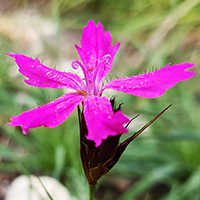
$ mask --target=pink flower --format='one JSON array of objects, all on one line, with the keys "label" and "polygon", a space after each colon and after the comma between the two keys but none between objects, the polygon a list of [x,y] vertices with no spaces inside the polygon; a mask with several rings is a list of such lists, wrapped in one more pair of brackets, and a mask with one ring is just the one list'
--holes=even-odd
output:
[{"label": "pink flower", "polygon": [[113,46],[111,45],[112,39],[110,32],[105,32],[101,23],[96,24],[92,21],[89,21],[87,25],[83,30],[81,42],[81,47],[77,46],[76,47],[82,62],[76,60],[72,63],[72,67],[76,69],[80,67],[84,74],[84,79],[81,79],[78,75],[71,73],[61,72],[57,70],[49,68],[40,63],[39,59],[35,59],[19,54],[7,54],[14,58],[19,67],[19,72],[28,78],[24,81],[30,85],[38,87],[49,88],[66,88],[73,89],[75,92],[68,93],[49,103],[11,118],[10,126],[22,126],[23,134],[27,134],[29,129],[43,126],[52,128],[57,126],[63,122],[79,104],[83,102],[83,111],[88,131],[87,139],[94,141],[97,147],[109,136],[115,136],[121,133],[126,133],[129,131],[123,126],[130,121],[120,110],[114,113],[110,101],[105,97],[101,95],[105,89],[112,89],[142,97],[151,98],[159,97],[168,89],[172,87],[180,81],[184,81],[193,76],[195,72],[184,71],[194,66],[194,64],[187,63],[175,64],[169,67],[170,64],[159,70],[147,74],[117,79],[109,82],[103,85],[103,80],[111,69],[114,57],[120,45],[120,42]]}]

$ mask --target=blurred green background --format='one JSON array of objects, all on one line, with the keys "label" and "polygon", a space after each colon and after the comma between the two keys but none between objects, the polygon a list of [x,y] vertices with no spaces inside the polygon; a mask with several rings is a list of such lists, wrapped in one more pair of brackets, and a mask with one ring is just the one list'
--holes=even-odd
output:
[{"label": "blurred green background", "polygon": [[[180,82],[161,97],[154,99],[144,99],[126,94],[115,93],[118,103],[124,102],[123,112],[131,117],[140,112],[139,118],[131,123],[129,136],[171,103],[174,105],[166,113],[128,147],[118,163],[110,172],[99,181],[98,188],[96,195],[97,200],[190,200],[200,200],[200,194],[200,58],[200,0],[169,0],[165,1],[153,0],[72,0],[0,0],[0,151],[0,174],[13,178],[20,174],[50,175],[56,178],[66,186],[72,195],[81,200],[87,199],[87,182],[82,169],[79,153],[79,135],[77,110],[61,125],[53,129],[41,128],[30,130],[28,136],[23,136],[20,127],[11,127],[5,126],[12,115],[17,115],[24,111],[37,107],[37,103],[44,104],[62,95],[67,91],[52,89],[36,88],[25,84],[16,64],[6,53],[18,53],[43,60],[44,65],[64,71],[71,71],[70,63],[79,57],[75,49],[74,44],[80,45],[82,29],[90,19],[103,24],[105,30],[110,30],[113,37],[113,45],[121,40],[121,46],[115,58],[112,70],[110,74],[113,78],[133,75],[165,66],[170,62],[175,63],[188,62],[196,63],[195,67],[196,73],[194,77],[184,82]],[[107,97],[111,97],[110,92]]]}]

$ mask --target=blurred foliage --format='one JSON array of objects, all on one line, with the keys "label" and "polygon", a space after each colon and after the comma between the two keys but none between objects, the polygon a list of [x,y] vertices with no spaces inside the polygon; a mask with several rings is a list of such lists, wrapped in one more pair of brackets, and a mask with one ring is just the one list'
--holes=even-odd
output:
[{"label": "blurred foliage", "polygon": [[[200,53],[200,9],[199,0],[170,0],[166,1],[152,0],[139,1],[135,0],[120,1],[108,0],[77,0],[73,1],[65,0],[39,1],[23,0],[11,1],[1,1],[0,28],[0,122],[0,156],[1,160],[0,167],[0,172],[16,172],[26,174],[50,175],[58,179],[66,185],[72,194],[81,200],[87,199],[87,186],[81,165],[79,153],[79,145],[78,122],[76,111],[61,125],[53,129],[39,128],[30,131],[27,136],[22,136],[20,127],[15,128],[6,126],[11,115],[15,115],[37,106],[37,102],[43,104],[62,95],[64,91],[51,89],[35,88],[23,84],[23,77],[16,71],[17,65],[4,53],[9,52],[23,53],[29,56],[38,57],[51,67],[57,66],[64,70],[62,63],[68,62],[78,57],[73,47],[74,43],[79,44],[82,29],[89,19],[102,22],[106,30],[110,30],[115,44],[119,39],[122,45],[116,56],[111,76],[137,75],[139,70],[142,74],[145,69],[150,70],[162,67],[169,63],[192,62],[196,63],[195,69],[197,72],[195,76],[189,80],[178,84],[167,92],[161,97],[154,99],[144,99],[124,94],[117,93],[117,99],[119,103],[124,102],[123,112],[132,117],[134,114],[141,113],[139,119],[145,123],[159,113],[163,108],[172,103],[173,105],[161,118],[152,125],[149,131],[133,141],[117,165],[100,181],[96,199],[143,200],[198,200],[200,196],[200,125],[199,121],[200,105],[200,81],[199,69],[200,63],[199,59]],[[130,134],[137,129],[133,122],[133,127]]]}]

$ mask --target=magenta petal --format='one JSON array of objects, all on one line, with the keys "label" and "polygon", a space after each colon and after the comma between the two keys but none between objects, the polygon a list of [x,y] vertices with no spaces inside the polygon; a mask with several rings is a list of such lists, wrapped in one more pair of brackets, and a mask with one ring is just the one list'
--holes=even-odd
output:
[{"label": "magenta petal", "polygon": [[33,59],[29,57],[19,54],[14,54],[6,54],[8,55],[15,58],[15,60],[19,67],[19,72],[21,73],[29,79],[24,81],[28,84],[36,87],[55,88],[67,88],[76,90],[84,88],[84,84],[81,78],[75,74],[71,73],[62,72],[51,68],[49,68],[40,63],[41,62],[37,59]]},{"label": "magenta petal", "polygon": [[88,130],[88,135],[85,137],[89,140],[93,140],[95,143],[97,148],[100,144],[101,146],[102,140],[108,139],[108,136],[115,136],[122,133],[127,133],[128,131],[123,125],[129,122],[129,120],[126,116],[125,117],[121,111],[117,111],[116,113],[113,112],[112,107],[110,102],[106,97],[88,96],[84,102],[84,115]]},{"label": "magenta petal", "polygon": [[51,128],[57,126],[67,119],[67,118],[71,113],[84,99],[84,97],[78,94],[68,93],[47,104],[29,111],[23,113],[17,116],[13,116],[11,119],[11,123],[10,123],[6,125],[15,126],[21,126],[23,130],[23,134],[27,134],[27,133],[29,129],[38,127],[43,126]]},{"label": "magenta petal", "polygon": [[178,83],[179,81],[183,81],[188,79],[192,77],[195,73],[195,71],[185,71],[185,70],[194,66],[196,64],[190,63],[183,63],[179,64],[175,64],[170,67],[169,68],[169,64],[163,68],[150,73],[145,74],[141,75],[124,78],[120,78],[107,83],[102,89],[102,91],[106,89],[112,89],[131,94],[136,96],[149,98],[153,98],[161,96],[166,90],[172,87]]},{"label": "magenta petal", "polygon": [[[113,59],[119,47],[120,43],[117,44],[111,47],[112,37],[110,33],[105,31],[104,30],[102,25],[99,21],[97,25],[97,27],[94,22],[90,20],[87,25],[83,30],[83,32],[81,42],[81,47],[76,46],[78,52],[84,65],[85,69],[86,70],[88,74],[88,78],[92,80],[96,73],[96,70],[98,70],[98,74],[97,76],[99,80],[102,80],[108,73],[112,67],[112,65]],[[109,61],[106,63],[102,63],[101,65],[100,72],[97,68],[102,59],[105,55],[109,55]]]}]

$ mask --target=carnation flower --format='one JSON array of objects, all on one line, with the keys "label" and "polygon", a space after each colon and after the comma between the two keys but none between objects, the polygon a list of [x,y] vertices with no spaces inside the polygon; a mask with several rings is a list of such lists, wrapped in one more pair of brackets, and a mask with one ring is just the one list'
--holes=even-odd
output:
[{"label": "carnation flower", "polygon": [[19,72],[28,78],[24,81],[31,86],[46,88],[66,88],[74,90],[74,92],[67,93],[53,101],[44,105],[12,117],[11,122],[7,125],[14,126],[22,126],[23,134],[27,134],[29,129],[43,126],[52,128],[57,126],[67,119],[72,112],[79,104],[83,103],[83,113],[88,132],[85,139],[94,141],[96,147],[100,146],[103,140],[105,140],[110,136],[115,136],[129,132],[125,126],[130,120],[124,115],[120,109],[114,112],[110,101],[104,96],[102,96],[104,90],[111,89],[119,91],[140,97],[151,98],[159,97],[168,89],[172,87],[180,81],[186,80],[194,75],[195,71],[184,71],[194,66],[192,63],[185,63],[170,65],[170,64],[156,71],[135,76],[120,78],[106,83],[102,82],[112,67],[114,57],[120,45],[120,42],[115,45],[111,46],[112,38],[110,32],[105,32],[100,21],[96,26],[93,21],[89,21],[87,25],[83,30],[81,42],[81,47],[75,45],[82,61],[76,60],[72,62],[73,69],[81,68],[84,75],[84,79],[73,73],[59,71],[45,66],[37,59],[33,59],[24,55],[12,53],[8,55],[14,58],[19,67]]}]

